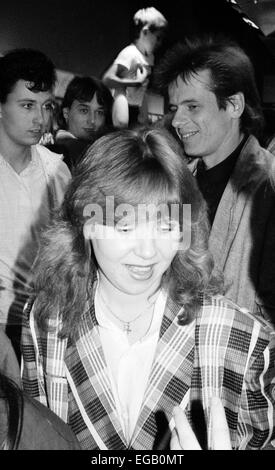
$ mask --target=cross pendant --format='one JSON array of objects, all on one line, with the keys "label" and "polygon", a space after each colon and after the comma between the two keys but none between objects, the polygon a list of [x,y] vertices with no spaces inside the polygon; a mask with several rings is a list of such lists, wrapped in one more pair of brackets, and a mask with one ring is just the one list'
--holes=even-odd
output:
[{"label": "cross pendant", "polygon": [[123,325],[123,331],[125,331],[128,335],[132,330],[130,328],[130,324],[129,322],[125,322]]}]

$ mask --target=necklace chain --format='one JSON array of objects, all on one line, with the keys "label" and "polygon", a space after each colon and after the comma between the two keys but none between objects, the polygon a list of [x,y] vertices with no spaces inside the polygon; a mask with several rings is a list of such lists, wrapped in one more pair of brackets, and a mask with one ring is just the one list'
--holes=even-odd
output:
[{"label": "necklace chain", "polygon": [[145,309],[137,316],[133,319],[129,321],[125,321],[118,317],[118,315],[116,315],[107,303],[101,293],[100,296],[100,297],[104,305],[111,314],[118,320],[122,323],[123,327],[123,331],[127,333],[128,334],[132,332],[132,330],[129,326],[133,323],[143,315],[146,311],[147,310],[152,307],[153,304],[152,304]]}]

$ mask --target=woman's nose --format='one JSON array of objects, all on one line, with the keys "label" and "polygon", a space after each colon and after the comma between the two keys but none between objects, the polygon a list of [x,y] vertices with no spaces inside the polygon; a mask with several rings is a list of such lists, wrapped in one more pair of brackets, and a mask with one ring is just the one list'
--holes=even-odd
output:
[{"label": "woman's nose", "polygon": [[154,237],[150,234],[146,233],[148,234],[144,234],[142,238],[140,238],[136,239],[135,245],[135,249],[134,250],[136,255],[144,259],[150,259],[154,257],[156,253],[156,241]]}]

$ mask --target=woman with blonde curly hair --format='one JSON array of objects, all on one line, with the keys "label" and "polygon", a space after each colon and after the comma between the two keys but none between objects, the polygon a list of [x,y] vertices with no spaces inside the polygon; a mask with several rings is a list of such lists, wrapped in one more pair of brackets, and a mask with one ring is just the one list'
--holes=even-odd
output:
[{"label": "woman with blonde curly hair", "polygon": [[101,138],[89,147],[66,193],[63,205],[45,234],[39,258],[35,268],[34,298],[26,307],[22,341],[23,359],[23,382],[26,391],[46,405],[70,424],[83,449],[138,450],[162,449],[169,445],[169,430],[176,426],[172,411],[180,405],[192,422],[195,403],[201,403],[208,427],[211,399],[218,396],[225,409],[233,448],[256,449],[263,447],[272,437],[273,429],[272,413],[273,407],[271,384],[274,373],[274,362],[270,359],[274,350],[274,334],[268,325],[245,312],[221,296],[222,280],[214,270],[213,259],[208,250],[208,226],[205,205],[194,178],[188,169],[175,141],[162,129],[146,128],[114,132]]}]

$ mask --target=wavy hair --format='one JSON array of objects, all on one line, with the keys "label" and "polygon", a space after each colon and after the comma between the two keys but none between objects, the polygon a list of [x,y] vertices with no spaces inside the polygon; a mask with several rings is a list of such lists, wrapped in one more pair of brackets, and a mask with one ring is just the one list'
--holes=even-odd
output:
[{"label": "wavy hair", "polygon": [[36,307],[36,314],[40,327],[45,328],[50,317],[60,315],[62,328],[59,335],[73,337],[77,330],[80,318],[85,308],[85,303],[92,295],[93,281],[97,266],[90,242],[85,239],[83,231],[87,218],[86,208],[95,203],[103,208],[104,218],[103,223],[109,224],[106,208],[106,196],[113,196],[115,207],[124,202],[135,207],[139,204],[158,203],[158,204],[191,204],[191,240],[189,249],[178,251],[168,271],[163,278],[167,282],[169,293],[176,302],[186,307],[179,321],[185,323],[191,321],[199,307],[201,294],[219,292],[220,282],[213,272],[213,259],[208,250],[208,236],[209,232],[206,205],[197,186],[195,179],[187,167],[177,143],[168,132],[162,129],[148,127],[143,129],[117,131],[102,137],[89,147],[80,163],[66,192],[64,201],[52,224],[44,234],[39,258],[35,267],[34,288],[37,296]]}]

